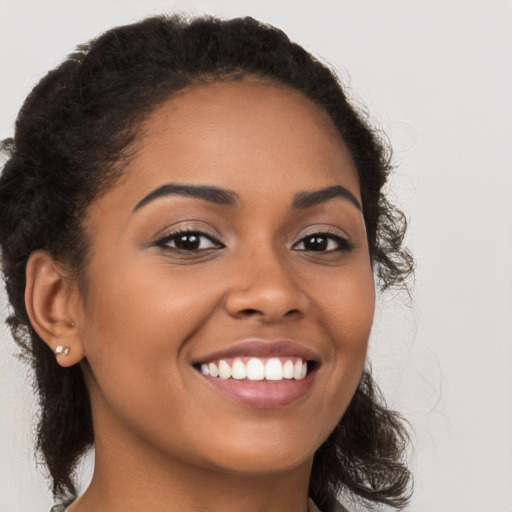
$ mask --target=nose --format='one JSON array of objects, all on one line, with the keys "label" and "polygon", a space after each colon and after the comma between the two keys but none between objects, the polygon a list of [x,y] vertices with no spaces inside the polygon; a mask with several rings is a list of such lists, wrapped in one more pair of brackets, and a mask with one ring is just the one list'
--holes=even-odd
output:
[{"label": "nose", "polygon": [[311,300],[297,281],[289,265],[276,255],[253,254],[244,261],[239,261],[232,285],[226,297],[225,306],[227,311],[232,317],[239,318],[256,317],[263,323],[274,323],[287,318],[302,318],[307,312]]}]

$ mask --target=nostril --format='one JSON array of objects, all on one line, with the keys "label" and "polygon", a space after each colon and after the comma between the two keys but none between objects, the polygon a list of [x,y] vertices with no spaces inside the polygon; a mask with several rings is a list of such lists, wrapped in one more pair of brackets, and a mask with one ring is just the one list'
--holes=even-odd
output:
[{"label": "nostril", "polygon": [[299,315],[301,314],[299,310],[297,309],[291,309],[284,315],[286,316]]},{"label": "nostril", "polygon": [[[243,317],[260,316],[266,316],[264,312],[258,309],[254,308],[248,308],[244,309],[239,312],[239,316]],[[282,316],[285,317],[301,316],[301,313],[299,309],[290,309]]]},{"label": "nostril", "polygon": [[260,311],[256,309],[252,309],[248,308],[241,311],[241,314],[247,316],[251,316],[259,314],[261,314],[261,312]]},{"label": "nostril", "polygon": [[305,294],[299,289],[289,287],[287,290],[282,287],[278,290],[271,287],[255,284],[243,288],[229,289],[226,294],[224,306],[228,314],[235,318],[244,319],[259,319],[263,322],[267,323],[285,319],[289,320],[301,318],[306,312],[308,308],[309,300]]}]

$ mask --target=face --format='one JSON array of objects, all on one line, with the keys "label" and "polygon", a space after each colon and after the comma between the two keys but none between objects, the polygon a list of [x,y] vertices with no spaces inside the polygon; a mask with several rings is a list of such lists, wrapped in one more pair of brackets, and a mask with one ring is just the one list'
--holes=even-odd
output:
[{"label": "face", "polygon": [[356,170],[349,153],[326,113],[301,94],[273,84],[245,81],[188,87],[153,113],[144,126],[137,153],[117,186],[90,205],[85,223],[90,239],[86,292],[76,319],[87,362],[83,362],[92,402],[97,442],[122,439],[147,454],[158,453],[179,464],[237,473],[274,473],[310,464],[315,451],[334,429],[354,394],[362,372],[374,308],[374,287]]}]

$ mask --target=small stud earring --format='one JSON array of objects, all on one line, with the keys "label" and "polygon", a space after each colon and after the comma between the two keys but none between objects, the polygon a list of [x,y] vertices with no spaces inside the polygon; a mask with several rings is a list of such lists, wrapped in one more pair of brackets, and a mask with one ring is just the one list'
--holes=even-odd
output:
[{"label": "small stud earring", "polygon": [[62,356],[67,356],[70,352],[70,347],[66,346],[57,346],[55,350],[54,351],[55,356],[64,355]]}]

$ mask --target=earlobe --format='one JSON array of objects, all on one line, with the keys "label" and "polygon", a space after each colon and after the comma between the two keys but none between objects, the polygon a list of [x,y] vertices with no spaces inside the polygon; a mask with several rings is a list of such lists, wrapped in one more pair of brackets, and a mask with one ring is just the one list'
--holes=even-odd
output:
[{"label": "earlobe", "polygon": [[79,338],[74,318],[79,314],[76,310],[77,304],[76,296],[77,292],[74,281],[65,270],[48,252],[40,250],[31,254],[27,262],[26,273],[25,304],[30,321],[34,329],[55,355],[59,364],[66,367],[74,365],[84,357],[83,346]]}]

